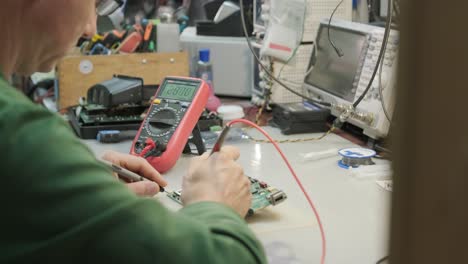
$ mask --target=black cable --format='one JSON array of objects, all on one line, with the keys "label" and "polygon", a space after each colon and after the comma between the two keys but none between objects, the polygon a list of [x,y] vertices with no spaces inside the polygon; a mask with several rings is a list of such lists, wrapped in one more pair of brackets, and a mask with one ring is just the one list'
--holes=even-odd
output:
[{"label": "black cable", "polygon": [[[386,107],[385,102],[385,98],[383,97],[382,76],[384,60],[382,60],[379,66],[379,93],[380,99],[384,114],[388,121],[391,123],[391,119]],[[387,15],[389,19],[387,19],[387,23],[392,24],[393,10],[393,3],[391,6],[391,9],[387,11],[388,13]],[[384,56],[385,56],[386,50],[385,48],[384,52]],[[393,0],[388,0],[391,1]]]},{"label": "black cable", "polygon": [[393,152],[389,149],[382,146],[378,144],[375,144],[374,147],[375,150],[379,152],[383,152],[388,154],[391,155],[392,153]]},{"label": "black cable", "polygon": [[389,256],[386,256],[382,258],[376,262],[376,264],[380,264],[389,259]]},{"label": "black cable", "polygon": [[393,15],[393,19],[394,23],[394,25],[395,23],[398,27],[400,23],[399,19],[400,15],[400,3],[399,5],[400,0],[397,0],[393,1],[394,3],[393,7],[394,11],[392,15]]},{"label": "black cable", "polygon": [[[320,101],[301,94],[295,91],[276,78],[261,62],[254,50],[250,41],[247,31],[243,1],[239,1],[240,5],[241,18],[244,34],[249,48],[256,61],[270,78],[292,93],[298,96],[315,103],[329,107],[332,105],[329,103]],[[379,65],[383,58],[383,55],[387,45],[390,29],[389,16],[387,16],[387,24],[386,24],[384,37],[382,45],[377,62],[370,80],[368,86],[359,98],[353,104],[353,108],[355,108],[359,105],[366,95],[370,89],[377,73]],[[393,2],[392,0],[388,0],[388,10],[390,10]],[[337,9],[341,3],[341,1],[337,6],[332,14],[331,19]],[[330,19],[329,24],[331,20]]]},{"label": "black cable", "polygon": [[345,1],[343,0],[341,0],[337,5],[333,11],[329,19],[327,30],[328,38],[328,40],[331,45],[332,46],[339,57],[343,57],[344,55],[343,51],[335,45],[334,41],[332,40],[330,36],[330,32],[331,22],[333,18],[335,13],[343,2]]},{"label": "black cable", "polygon": [[[354,109],[359,105],[366,95],[372,86],[372,84],[374,80],[380,64],[383,59],[383,58],[386,48],[390,32],[391,22],[390,24],[391,18],[388,14],[387,18],[385,30],[384,37],[378,59],[376,63],[376,66],[371,77],[368,85],[366,89],[362,94],[357,100],[357,101],[353,103],[353,107]],[[392,0],[388,0],[388,10],[392,10],[392,6],[393,2]]]},{"label": "black cable", "polygon": [[[374,80],[385,52],[391,27],[391,17],[387,16],[385,31],[383,40],[379,55],[373,73],[367,86],[365,90],[357,100],[352,104],[352,109],[344,112],[340,117],[336,118],[333,123],[333,127],[340,128],[347,119],[351,113],[362,101],[369,91],[372,86]],[[388,0],[388,10],[391,10],[393,2],[393,0]]]},{"label": "black cable", "polygon": [[261,67],[268,76],[277,83],[292,93],[296,95],[312,102],[318,104],[328,107],[332,107],[330,103],[320,101],[304,95],[300,93],[295,91],[276,78],[267,68],[268,67],[264,66],[255,52],[250,41],[248,32],[247,31],[243,1],[244,0],[240,0],[239,2],[240,4],[240,8],[241,18],[244,34],[245,37],[249,48],[256,61]]},{"label": "black cable", "polygon": [[[339,57],[345,56],[341,49],[336,46],[334,42],[334,41],[331,40],[330,33],[330,25],[335,13],[339,7],[343,2],[342,0],[341,2],[339,2],[330,16],[328,25],[327,29],[328,33],[328,39],[330,43]],[[314,45],[313,50],[314,48],[312,56],[315,54],[316,57],[317,55],[317,39],[314,40],[316,41],[310,42]],[[313,68],[313,67],[312,63],[309,68],[306,71],[305,76],[309,75]]]},{"label": "black cable", "polygon": [[41,81],[40,81],[36,84],[31,87],[27,92],[26,94],[27,96],[28,97],[32,99],[35,91],[39,88],[43,88],[48,89],[55,85],[55,79],[46,79]]},{"label": "black cable", "polygon": [[382,18],[379,13],[378,15],[377,12],[380,8],[380,6],[381,5],[380,0],[378,5],[377,6],[376,0],[370,0],[368,4],[368,8],[370,12],[369,12],[371,16],[370,15],[369,21],[375,22],[379,22],[382,21]]}]

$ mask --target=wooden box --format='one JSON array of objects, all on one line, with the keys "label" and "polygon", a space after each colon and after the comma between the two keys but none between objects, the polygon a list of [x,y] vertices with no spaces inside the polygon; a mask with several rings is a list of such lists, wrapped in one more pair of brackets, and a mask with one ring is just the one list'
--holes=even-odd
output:
[{"label": "wooden box", "polygon": [[57,103],[58,109],[63,109],[78,104],[79,97],[85,97],[88,89],[94,85],[103,81],[111,79],[113,75],[118,74],[139,77],[144,79],[145,84],[159,84],[165,76],[189,76],[189,65],[188,54],[185,52],[177,52],[175,53],[148,53],[105,56],[101,55],[97,56],[70,56],[65,58],[58,64],[57,71],[59,88],[58,89],[58,99]]}]

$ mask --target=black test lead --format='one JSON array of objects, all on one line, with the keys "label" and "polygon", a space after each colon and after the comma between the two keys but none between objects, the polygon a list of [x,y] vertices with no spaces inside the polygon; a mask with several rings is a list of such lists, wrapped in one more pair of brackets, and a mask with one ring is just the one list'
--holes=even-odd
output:
[{"label": "black test lead", "polygon": [[[124,179],[130,182],[137,182],[146,180],[155,182],[154,181],[137,174],[119,166],[111,162],[104,160],[100,160],[103,164],[110,168],[113,172],[117,173],[119,177]],[[160,192],[166,192],[164,188],[158,184],[159,188],[160,188]]]},{"label": "black test lead", "polygon": [[221,148],[226,136],[228,133],[230,129],[230,127],[228,124],[222,131],[216,142],[213,147],[211,151],[210,156],[216,152],[219,152]]}]

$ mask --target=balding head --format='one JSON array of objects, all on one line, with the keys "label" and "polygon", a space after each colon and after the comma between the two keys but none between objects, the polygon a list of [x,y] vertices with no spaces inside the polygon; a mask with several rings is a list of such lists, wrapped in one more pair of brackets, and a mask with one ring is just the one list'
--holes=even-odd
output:
[{"label": "balding head", "polygon": [[5,0],[1,2],[3,6],[0,10],[0,31],[7,36],[0,43],[0,65],[4,74],[8,75],[12,73],[29,74],[38,71],[50,71],[62,57],[66,55],[75,44],[79,37],[83,35],[92,35],[95,33],[96,17],[96,0]]}]

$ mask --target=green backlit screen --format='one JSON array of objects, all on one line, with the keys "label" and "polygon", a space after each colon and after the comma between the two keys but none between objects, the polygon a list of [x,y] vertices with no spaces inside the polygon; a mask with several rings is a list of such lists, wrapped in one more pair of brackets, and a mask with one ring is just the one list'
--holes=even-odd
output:
[{"label": "green backlit screen", "polygon": [[167,82],[163,89],[159,95],[159,97],[167,99],[181,100],[186,101],[190,101],[193,99],[194,95],[197,90],[198,86],[190,84],[179,83],[173,82]]}]

